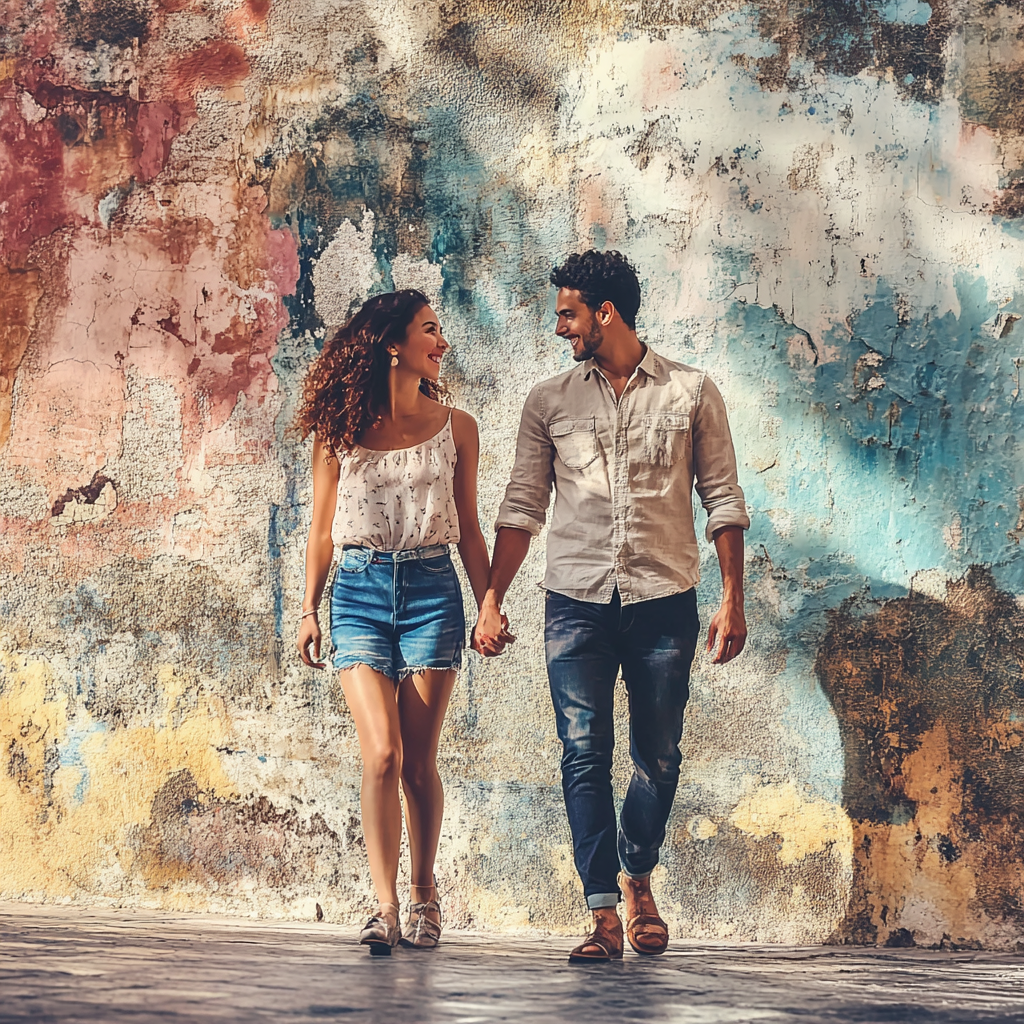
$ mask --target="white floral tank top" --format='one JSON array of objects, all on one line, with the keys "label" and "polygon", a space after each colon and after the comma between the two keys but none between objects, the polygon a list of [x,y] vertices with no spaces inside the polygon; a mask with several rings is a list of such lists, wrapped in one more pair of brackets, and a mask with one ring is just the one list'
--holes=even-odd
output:
[{"label": "white floral tank top", "polygon": [[332,528],[332,538],[337,548],[350,543],[382,551],[406,550],[433,545],[458,543],[460,534],[453,484],[457,454],[449,415],[446,423],[435,436],[416,446],[392,451],[371,450],[357,445],[349,452],[341,455],[336,510]]}]

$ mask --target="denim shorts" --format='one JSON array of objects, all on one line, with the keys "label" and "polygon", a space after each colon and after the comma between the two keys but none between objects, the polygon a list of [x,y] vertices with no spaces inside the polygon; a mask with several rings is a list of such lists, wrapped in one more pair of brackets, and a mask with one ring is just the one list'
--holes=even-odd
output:
[{"label": "denim shorts", "polygon": [[362,663],[398,682],[406,677],[424,670],[447,670],[460,668],[466,628],[461,587],[446,545],[438,545],[404,551],[382,552],[354,545],[343,548],[331,590],[330,607],[330,634],[333,648],[332,665],[338,670]]}]

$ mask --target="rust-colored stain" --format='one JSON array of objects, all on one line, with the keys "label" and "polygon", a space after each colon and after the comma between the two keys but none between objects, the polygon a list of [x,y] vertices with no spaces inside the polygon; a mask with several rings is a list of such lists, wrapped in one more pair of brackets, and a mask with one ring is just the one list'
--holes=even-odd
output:
[{"label": "rust-colored stain", "polygon": [[250,73],[249,61],[244,50],[239,44],[225,40],[213,40],[193,52],[178,58],[173,67],[171,77],[177,89],[187,93],[192,93],[204,88],[225,88],[236,85],[244,80]]},{"label": "rust-colored stain", "polygon": [[[1019,795],[1024,765],[1024,612],[1012,596],[996,588],[988,571],[976,567],[961,580],[948,584],[945,602],[919,595],[884,602],[859,615],[853,603],[834,613],[817,658],[817,672],[838,716],[845,757],[844,805],[854,826],[854,899],[835,938],[842,942],[911,945],[924,933],[929,943],[972,944],[1019,930],[1024,918],[1020,895],[1024,879],[1024,823]],[[942,935],[931,934],[937,922],[945,922]]]},{"label": "rust-colored stain", "polygon": [[15,377],[27,349],[34,323],[36,306],[42,294],[39,272],[33,269],[12,270],[0,263],[0,449],[5,444],[10,434],[12,399]]}]

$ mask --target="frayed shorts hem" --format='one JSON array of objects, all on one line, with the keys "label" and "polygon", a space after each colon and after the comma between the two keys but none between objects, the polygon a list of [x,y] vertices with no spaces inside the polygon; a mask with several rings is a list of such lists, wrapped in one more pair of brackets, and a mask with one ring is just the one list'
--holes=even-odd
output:
[{"label": "frayed shorts hem", "polygon": [[461,651],[459,656],[446,663],[408,666],[404,666],[396,673],[393,666],[366,658],[336,655],[332,662],[335,669],[341,671],[363,665],[389,678],[398,683],[411,676],[427,671],[458,671],[461,667]]}]

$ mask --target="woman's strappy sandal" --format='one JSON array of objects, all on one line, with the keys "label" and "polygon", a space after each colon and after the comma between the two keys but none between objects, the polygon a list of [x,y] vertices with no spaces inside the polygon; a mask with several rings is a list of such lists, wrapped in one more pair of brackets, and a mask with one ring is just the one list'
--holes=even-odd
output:
[{"label": "woman's strappy sandal", "polygon": [[[405,947],[421,949],[434,949],[438,944],[442,928],[441,920],[442,916],[437,897],[429,901],[410,903],[409,915],[405,924],[400,942]],[[437,914],[437,920],[427,915],[429,911]]]},{"label": "woman's strappy sandal", "polygon": [[[377,913],[371,917],[361,931],[359,937],[359,943],[368,947],[371,956],[390,956],[393,948],[401,939],[402,933],[399,924],[399,909],[397,905],[388,903],[379,904]],[[393,910],[393,924],[390,919],[392,915],[387,908]]]}]

